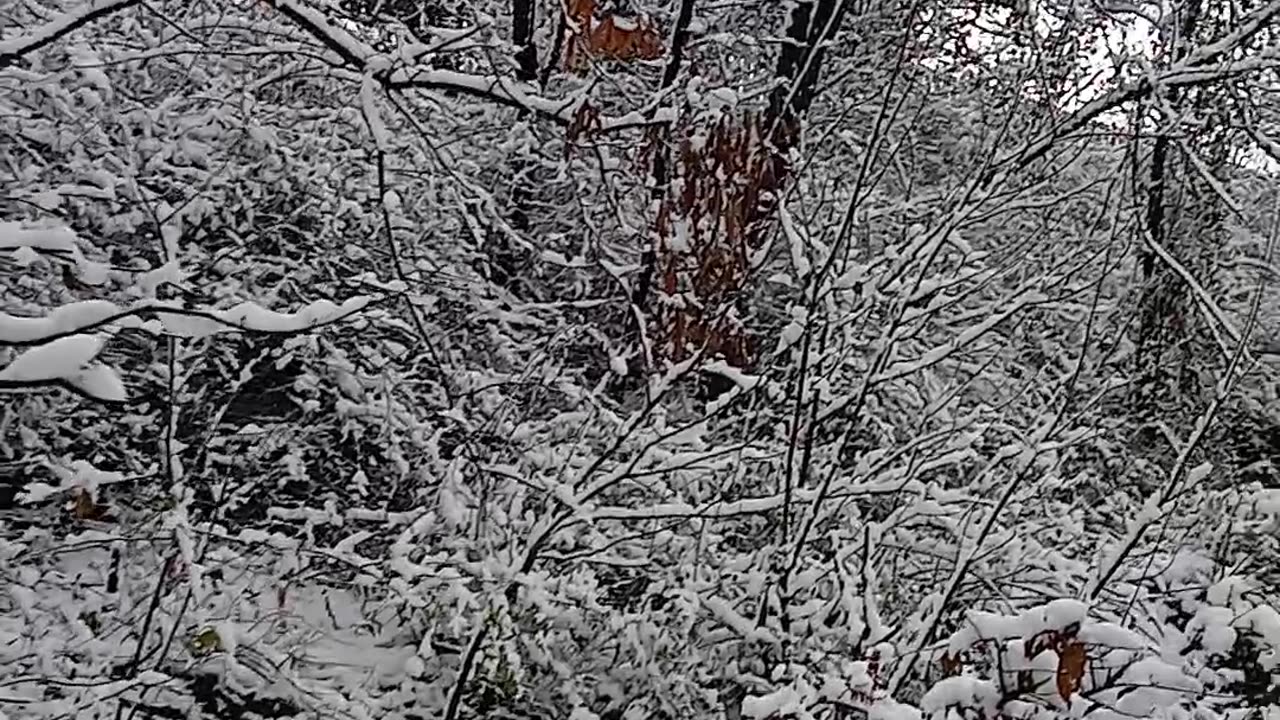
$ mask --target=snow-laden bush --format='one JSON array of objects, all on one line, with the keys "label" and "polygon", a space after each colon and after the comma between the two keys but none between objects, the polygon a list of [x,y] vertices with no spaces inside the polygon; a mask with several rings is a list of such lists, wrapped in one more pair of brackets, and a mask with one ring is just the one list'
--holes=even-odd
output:
[{"label": "snow-laden bush", "polygon": [[[949,68],[939,29],[895,6],[868,13],[864,43],[832,48],[835,88],[818,101],[740,293],[724,302],[759,350],[752,367],[662,348],[654,319],[699,301],[677,278],[654,280],[651,306],[632,303],[657,222],[647,158],[664,144],[655,127],[687,127],[691,146],[764,100],[769,14],[699,5],[698,72],[650,103],[660,65],[611,65],[580,76],[557,72],[541,88],[515,82],[501,63],[502,29],[485,20],[507,4],[481,1],[470,30],[371,28],[320,2],[132,4],[126,0],[40,13],[28,6],[0,42],[0,188],[0,393],[0,713],[9,718],[255,716],[623,718],[1239,718],[1275,700],[1280,631],[1274,583],[1280,499],[1218,446],[1222,418],[1266,417],[1241,352],[1208,369],[1219,384],[1184,427],[1154,427],[1174,450],[1143,440],[1121,394],[1133,378],[1124,236],[1134,221],[1115,170],[1129,160],[1122,146],[1044,135],[1076,155],[1027,158],[1044,117],[1018,113],[1005,84],[970,80],[997,67]],[[904,57],[893,32],[907,26],[923,61],[886,72]],[[727,229],[711,215],[684,228],[704,239]],[[1231,321],[1246,328],[1248,298],[1225,298]],[[699,393],[699,374],[722,377],[722,395]],[[993,136],[993,112],[1014,114]]]}]

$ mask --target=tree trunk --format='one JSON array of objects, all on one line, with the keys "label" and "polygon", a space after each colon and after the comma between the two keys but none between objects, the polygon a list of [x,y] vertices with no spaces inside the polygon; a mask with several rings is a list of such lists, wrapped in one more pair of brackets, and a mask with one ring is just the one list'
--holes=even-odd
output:
[{"label": "tree trunk", "polygon": [[[519,80],[531,83],[538,80],[538,63],[537,50],[534,38],[535,16],[535,0],[512,0],[512,43],[516,48],[516,75]],[[511,175],[511,225],[518,232],[524,233],[530,229],[529,212],[533,194],[527,174],[533,166],[524,158],[515,158],[509,164]],[[519,258],[507,237],[501,233],[495,233],[492,245],[488,250],[491,281],[510,290],[514,288],[519,276]],[[533,115],[523,110],[520,114],[524,120],[531,120]]]},{"label": "tree trunk", "polygon": [[[1210,86],[1182,92],[1170,91],[1164,102],[1179,115],[1190,107],[1196,125],[1168,128],[1155,139],[1147,181],[1144,232],[1146,239],[1168,251],[1201,285],[1212,286],[1214,257],[1222,241],[1221,201],[1174,138],[1186,137],[1185,146],[1205,160],[1212,173],[1225,170],[1229,138],[1225,133],[1199,126],[1204,114],[1212,112],[1217,95]],[[1199,371],[1213,366],[1216,357],[1212,341],[1203,336],[1195,300],[1187,283],[1144,242],[1139,257],[1143,288],[1136,358],[1139,381],[1139,408],[1145,412],[1163,415],[1177,407],[1194,408],[1206,388],[1200,386]],[[1204,33],[1201,1],[1193,0],[1181,8],[1181,17],[1165,39],[1173,62],[1178,62]],[[1155,408],[1156,400],[1174,401],[1173,407]],[[1168,118],[1158,113],[1155,121],[1163,127],[1169,124]]]},{"label": "tree trunk", "polygon": [[[768,190],[777,199],[790,174],[789,154],[800,138],[800,121],[813,102],[826,53],[825,45],[839,30],[847,3],[836,0],[799,0],[792,10],[783,47],[776,66],[775,75],[776,86],[772,91],[763,129],[768,135],[766,139],[772,146]],[[773,207],[772,202],[763,202],[758,210],[757,219],[770,215]]]},{"label": "tree trunk", "polygon": [[815,96],[818,81],[826,52],[825,44],[834,37],[840,26],[846,4],[836,0],[800,0],[792,9],[784,44],[776,66],[775,77],[779,83],[770,95],[769,118],[771,124],[792,125],[808,110]]},{"label": "tree trunk", "polygon": [[[662,77],[660,92],[666,92],[673,86],[679,75],[694,13],[695,0],[682,0],[672,38],[670,55]],[[659,134],[655,141],[651,179],[652,183],[650,194],[653,200],[660,201],[665,195],[670,179],[670,159],[671,131],[668,126],[653,130]],[[656,270],[657,251],[652,244],[641,254],[641,270],[632,291],[632,302],[642,310],[646,309]]]},{"label": "tree trunk", "polygon": [[524,82],[535,82],[538,76],[538,64],[537,51],[534,39],[535,13],[534,0],[512,0],[512,31],[513,43],[517,48],[516,58],[517,64],[517,77]]}]

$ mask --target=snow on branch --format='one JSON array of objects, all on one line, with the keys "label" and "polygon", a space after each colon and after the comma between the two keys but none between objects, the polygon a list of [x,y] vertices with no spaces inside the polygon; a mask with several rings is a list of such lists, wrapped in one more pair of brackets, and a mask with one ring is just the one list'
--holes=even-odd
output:
[{"label": "snow on branch", "polygon": [[272,0],[277,10],[305,29],[328,48],[336,53],[348,64],[363,68],[369,57],[374,54],[373,50],[336,25],[334,20],[306,4],[292,0]]},{"label": "snow on branch", "polygon": [[127,397],[125,388],[118,375],[110,367],[90,363],[100,352],[104,343],[103,338],[92,335],[78,334],[61,338],[29,350],[21,354],[0,371],[0,389],[31,388],[52,385],[58,385],[89,398],[109,402],[124,402]]},{"label": "snow on branch", "polygon": [[[63,305],[44,317],[28,318],[0,313],[0,346],[21,346],[45,344],[113,325],[153,330],[184,337],[202,337],[222,331],[246,331],[279,334],[289,334],[307,331],[348,318],[368,306],[373,300],[366,296],[357,296],[338,304],[328,300],[315,301],[290,314],[269,310],[251,302],[245,302],[226,310],[190,309],[157,301],[144,301],[125,308],[106,300],[88,300]],[[150,316],[155,319],[144,322],[140,316]]]},{"label": "snow on branch", "polygon": [[1017,152],[994,164],[984,177],[982,185],[989,186],[997,177],[1013,168],[1022,167],[1044,156],[1062,138],[1080,130],[1103,114],[1128,102],[1146,97],[1157,88],[1201,85],[1214,82],[1240,74],[1274,67],[1276,59],[1273,52],[1263,53],[1261,57],[1238,63],[1226,62],[1214,67],[1210,65],[1253,36],[1280,14],[1280,0],[1272,0],[1243,19],[1235,29],[1217,40],[1192,49],[1183,60],[1172,65],[1153,77],[1144,77],[1125,84],[1087,103]]},{"label": "snow on branch", "polygon": [[[562,126],[571,126],[583,99],[578,97],[554,99],[542,96],[536,86],[509,76],[467,73],[428,67],[390,69],[390,60],[336,25],[334,19],[298,0],[270,0],[279,11],[313,36],[342,59],[345,64],[363,73],[370,73],[387,90],[417,88],[447,91],[484,99],[514,108],[531,111]],[[675,117],[673,112],[632,113],[616,118],[599,118],[598,130],[605,131],[669,122]]]},{"label": "snow on branch", "polygon": [[[895,362],[873,377],[872,383],[883,383],[902,378],[938,364],[958,351],[971,345],[1002,323],[1029,306],[1048,301],[1048,296],[1038,290],[1025,293],[1011,302],[1007,308],[999,311],[995,310],[982,321],[968,328],[950,340],[927,351],[916,358]],[[832,411],[834,407],[828,409],[824,415]]]},{"label": "snow on branch", "polygon": [[29,32],[16,37],[0,40],[0,68],[14,64],[25,55],[47,45],[89,23],[118,11],[139,4],[140,0],[91,0],[72,11],[66,12]]},{"label": "snow on branch", "polygon": [[539,96],[532,86],[512,78],[493,75],[478,75],[431,68],[415,68],[396,71],[383,82],[388,89],[420,88],[446,90],[490,100],[512,107],[531,110],[561,125],[571,124],[578,100],[556,100]]},{"label": "snow on branch", "polygon": [[[344,319],[365,308],[371,301],[369,297],[359,296],[338,304],[325,299],[313,302],[292,313],[279,313],[247,301],[227,310],[192,310],[154,301],[123,308],[106,300],[91,300],[65,305],[40,318],[23,318],[0,313],[0,346],[34,346],[21,353],[0,371],[0,390],[29,390],[42,387],[60,387],[92,400],[119,403],[127,401],[127,391],[117,372],[108,366],[92,362],[101,351],[106,340],[92,331],[106,329],[110,326],[139,328],[184,337],[202,337],[225,331],[246,331],[287,334],[303,332]],[[143,322],[142,315],[149,315],[154,318]]]},{"label": "snow on branch", "polygon": [[[389,73],[376,72],[377,80],[388,89],[425,88],[449,91],[481,98],[519,109],[529,110],[563,126],[571,126],[581,98],[554,99],[541,96],[536,86],[505,76],[471,74],[432,68],[408,68]],[[375,60],[387,60],[372,48],[338,25],[335,19],[299,0],[269,0],[276,9],[341,58],[344,64],[363,72],[384,69],[371,66],[384,64]],[[49,44],[88,23],[120,10],[139,4],[140,0],[91,0],[81,7],[58,17],[28,33],[0,41],[0,68],[15,63],[23,56]],[[598,129],[606,131],[670,122],[674,115],[670,111],[646,114],[631,113],[618,118],[601,118]]]},{"label": "snow on branch", "polygon": [[[568,125],[572,119],[571,107],[576,102],[554,101],[538,96],[534,87],[511,78],[495,76],[475,75],[436,69],[408,69],[392,73],[380,72],[374,75],[388,90],[416,87],[448,90],[492,100],[503,104],[534,111],[564,125]],[[332,18],[298,0],[271,0],[278,10],[336,54],[348,65],[363,72],[383,68],[372,68],[370,60],[379,54],[336,24]]]},{"label": "snow on branch", "polygon": [[1071,626],[1083,624],[1088,614],[1088,605],[1081,601],[1070,599],[1057,599],[1045,605],[1032,608],[1016,616],[1009,616],[976,610],[967,611],[962,626],[952,634],[947,642],[947,653],[954,658],[979,642],[995,640],[999,641],[1037,636],[1048,631],[1063,631]]},{"label": "snow on branch", "polygon": [[75,233],[69,228],[61,226],[47,227],[29,227],[17,222],[0,222],[0,250],[14,250],[27,249],[55,253],[73,253],[77,250]]},{"label": "snow on branch", "polygon": [[1183,64],[1192,66],[1203,65],[1224,56],[1266,28],[1276,16],[1280,15],[1280,0],[1273,0],[1264,6],[1255,10],[1242,18],[1236,28],[1214,42],[1203,45],[1190,51]]}]

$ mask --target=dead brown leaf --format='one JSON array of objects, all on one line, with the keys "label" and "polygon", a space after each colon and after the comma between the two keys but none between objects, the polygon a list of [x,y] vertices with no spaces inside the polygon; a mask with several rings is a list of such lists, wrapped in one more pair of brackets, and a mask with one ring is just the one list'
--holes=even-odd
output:
[{"label": "dead brown leaf", "polygon": [[1063,700],[1069,700],[1072,694],[1080,689],[1085,670],[1087,659],[1087,652],[1085,646],[1078,641],[1073,641],[1064,645],[1059,651],[1059,661],[1056,678],[1058,691]]}]

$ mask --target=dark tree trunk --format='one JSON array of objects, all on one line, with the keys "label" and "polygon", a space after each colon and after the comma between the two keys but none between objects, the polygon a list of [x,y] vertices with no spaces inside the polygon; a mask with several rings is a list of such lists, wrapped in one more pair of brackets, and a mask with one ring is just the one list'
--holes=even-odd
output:
[{"label": "dark tree trunk", "polygon": [[[1213,173],[1224,169],[1230,138],[1215,128],[1219,121],[1209,120],[1209,127],[1199,126],[1221,96],[1210,86],[1181,91],[1171,90],[1162,101],[1178,115],[1190,106],[1194,125],[1167,128],[1155,138],[1147,177],[1144,239],[1170,253],[1201,285],[1212,286],[1214,257],[1221,241],[1222,221],[1221,202],[1185,151],[1174,143],[1175,133],[1188,135],[1187,148],[1201,157]],[[1216,355],[1212,342],[1203,336],[1194,297],[1182,276],[1158,258],[1154,249],[1145,241],[1139,253],[1143,289],[1135,360],[1139,378],[1137,408],[1148,413],[1164,414],[1192,408],[1201,400],[1200,372],[1214,367]],[[1180,9],[1181,15],[1164,38],[1171,62],[1178,62],[1205,32],[1202,2],[1191,0]],[[1165,127],[1170,119],[1158,113],[1156,122]]]},{"label": "dark tree trunk", "polygon": [[799,80],[790,110],[799,116],[807,112],[814,98],[827,51],[826,45],[835,35],[839,28],[846,3],[835,0],[821,0],[817,6],[810,23],[809,34],[809,51],[812,57],[801,66],[802,75]]},{"label": "dark tree trunk", "polygon": [[793,125],[810,107],[815,95],[826,52],[825,44],[834,37],[842,22],[845,4],[837,0],[800,0],[792,9],[784,44],[776,67],[775,76],[779,83],[770,96],[769,123],[786,127]]},{"label": "dark tree trunk", "polygon": [[[662,77],[660,92],[664,92],[673,87],[681,69],[694,13],[695,0],[681,0],[674,30],[669,58]],[[651,181],[651,197],[659,201],[664,195],[670,179],[670,147],[671,133],[668,127],[654,130],[660,135],[655,142]],[[656,270],[656,249],[650,245],[641,255],[641,269],[632,291],[632,302],[642,310],[646,309]]]},{"label": "dark tree trunk", "polygon": [[784,43],[776,66],[775,77],[779,83],[770,94],[769,119],[771,123],[790,119],[794,115],[793,106],[788,100],[793,85],[804,65],[805,59],[809,51],[809,33],[814,3],[822,0],[803,0],[795,5],[792,9]]},{"label": "dark tree trunk", "polygon": [[538,65],[537,50],[534,41],[535,11],[534,0],[512,0],[512,31],[513,43],[517,48],[516,58],[517,64],[517,77],[524,82],[535,82],[538,76]]},{"label": "dark tree trunk", "polygon": [[[846,3],[836,0],[799,0],[791,11],[785,41],[774,72],[777,85],[771,93],[768,111],[762,128],[769,134],[766,139],[772,146],[773,155],[770,161],[770,186],[764,189],[776,196],[785,185],[791,171],[788,156],[800,139],[800,122],[814,100],[826,54],[825,44],[836,35],[842,22]],[[773,207],[771,202],[764,202],[758,210],[757,218],[769,215]]]},{"label": "dark tree trunk", "polygon": [[[535,82],[538,78],[538,63],[537,50],[534,38],[535,16],[535,0],[512,0],[512,44],[517,48],[515,56],[517,78],[525,82]],[[528,175],[533,165],[523,158],[517,158],[510,162],[511,182],[511,225],[518,232],[524,233],[530,229],[529,215],[533,194]],[[519,257],[504,234],[498,233],[489,252],[491,272],[490,280],[512,291],[518,280]],[[526,120],[533,119],[530,113],[522,111],[519,115]]]},{"label": "dark tree trunk", "polygon": [[[1147,189],[1146,227],[1147,231],[1156,243],[1163,244],[1164,240],[1165,212],[1165,174],[1170,137],[1162,133],[1156,140],[1152,155],[1150,173]],[[1144,245],[1141,253],[1142,277],[1144,281],[1149,281],[1154,274],[1156,257],[1154,252]]]},{"label": "dark tree trunk", "polygon": [[682,0],[673,33],[670,57],[663,75],[661,87],[664,91],[670,88],[676,80],[682,65],[685,48],[687,44],[694,11],[695,0]]}]

